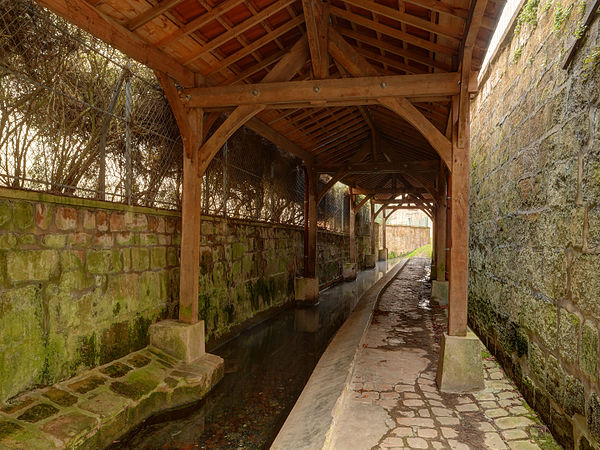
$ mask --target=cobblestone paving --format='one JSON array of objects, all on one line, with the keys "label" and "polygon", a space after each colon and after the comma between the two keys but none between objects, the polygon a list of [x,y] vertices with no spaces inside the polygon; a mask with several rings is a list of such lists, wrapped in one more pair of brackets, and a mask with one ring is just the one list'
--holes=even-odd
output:
[{"label": "cobblestone paving", "polygon": [[337,419],[332,441],[335,449],[403,448],[422,449],[560,449],[557,444],[494,359],[484,349],[485,390],[470,394],[448,394],[438,391],[435,380],[441,336],[446,328],[447,309],[429,302],[430,286],[428,275],[429,259],[413,258],[382,296],[355,367],[350,393]]}]

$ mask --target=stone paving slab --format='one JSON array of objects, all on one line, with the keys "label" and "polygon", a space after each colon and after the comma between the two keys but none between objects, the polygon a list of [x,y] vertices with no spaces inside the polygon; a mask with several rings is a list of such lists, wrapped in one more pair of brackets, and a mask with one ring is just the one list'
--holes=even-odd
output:
[{"label": "stone paving slab", "polygon": [[195,361],[187,363],[175,359],[153,347],[148,347],[116,361],[50,387],[43,388],[25,393],[0,406],[0,449],[26,449],[103,448],[155,413],[194,402],[203,398],[224,375],[224,361],[218,356],[207,354]]},{"label": "stone paving slab", "polygon": [[364,293],[355,308],[346,321],[340,328],[321,357],[308,382],[272,445],[272,449],[293,450],[321,448],[327,444],[332,427],[336,409],[341,402],[351,376],[353,365],[371,319],[374,307],[381,293],[385,288],[404,267],[406,260],[401,261]]},{"label": "stone paving slab", "polygon": [[435,381],[440,341],[447,322],[447,308],[429,302],[428,260],[414,257],[383,293],[377,306],[364,343],[357,358],[349,392],[335,418],[336,425],[331,434],[331,443],[327,448],[342,449],[457,449],[560,449],[558,445],[495,360],[484,350],[485,390],[468,394],[447,394],[439,391]]}]

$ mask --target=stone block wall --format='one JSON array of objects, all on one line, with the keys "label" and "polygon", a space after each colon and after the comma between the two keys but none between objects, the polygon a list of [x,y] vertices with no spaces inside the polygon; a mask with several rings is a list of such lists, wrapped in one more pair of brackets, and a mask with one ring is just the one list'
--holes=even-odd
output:
[{"label": "stone block wall", "polygon": [[49,384],[69,377],[83,369],[106,363],[147,345],[147,330],[150,323],[168,315],[177,299],[173,287],[177,285],[179,240],[177,230],[179,219],[175,213],[28,192],[0,189],[0,402],[34,385]]},{"label": "stone block wall", "polygon": [[[587,3],[573,0],[540,2],[530,0],[524,7],[515,27],[507,36],[484,78],[471,110],[470,281],[469,310],[471,325],[517,383],[528,401],[540,414],[559,442],[567,448],[598,448],[600,444],[600,392],[599,337],[600,311],[600,80],[598,19],[586,31],[580,27]],[[568,70],[561,69],[563,58],[575,35],[585,34],[585,39]]]},{"label": "stone block wall", "polygon": [[[388,254],[394,253],[398,255],[409,253],[421,247],[431,243],[431,227],[421,227],[398,225],[386,225],[386,243],[388,250]],[[382,227],[380,228],[378,235],[382,233]],[[379,243],[383,240],[379,235]]]},{"label": "stone block wall", "polygon": [[[177,317],[179,276],[180,214],[175,212],[0,188],[0,403],[14,395],[35,385],[51,384],[74,375],[80,371],[115,360],[148,344],[148,325],[157,320]],[[294,295],[294,277],[303,273],[303,230],[297,227],[202,216],[199,287],[199,316],[206,322],[206,339],[215,341],[244,326],[259,314],[289,304]],[[318,272],[322,286],[337,281],[348,256],[349,235],[318,231]],[[358,260],[364,268],[364,253],[371,253],[369,236],[359,236],[357,240]]]}]

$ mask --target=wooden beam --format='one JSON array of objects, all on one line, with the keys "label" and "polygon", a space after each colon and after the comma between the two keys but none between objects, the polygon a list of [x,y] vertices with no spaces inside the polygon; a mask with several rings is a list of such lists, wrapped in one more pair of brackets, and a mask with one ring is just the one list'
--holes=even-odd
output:
[{"label": "wooden beam", "polygon": [[374,195],[372,194],[367,194],[364,198],[355,205],[355,214],[359,213],[358,212],[366,202],[373,198]]},{"label": "wooden beam", "polygon": [[183,164],[182,213],[180,263],[179,316],[180,321],[188,323],[198,323],[198,291],[199,287],[198,276],[200,259],[199,254],[199,247],[201,224],[201,195],[202,179],[196,171],[199,156],[198,152],[203,138],[203,111],[199,109],[189,111],[185,109],[179,97],[175,84],[165,73],[156,71],[157,78],[162,86],[178,124],[184,147]]},{"label": "wooden beam", "polygon": [[335,16],[365,27],[369,29],[408,43],[428,50],[432,52],[444,54],[451,57],[456,54],[456,49],[451,47],[433,42],[402,31],[394,27],[386,25],[363,16],[344,9],[332,6],[330,9],[330,13]]},{"label": "wooden beam", "polygon": [[387,18],[416,27],[421,29],[447,38],[458,43],[461,36],[462,27],[454,27],[433,23],[431,21],[422,19],[415,16],[384,5],[371,0],[344,0],[346,4],[350,4]]},{"label": "wooden beam", "polygon": [[324,79],[328,77],[329,65],[329,56],[327,48],[329,18],[328,5],[320,0],[302,0],[302,4],[306,26],[310,50],[313,73],[315,79]]},{"label": "wooden beam", "polygon": [[357,76],[351,78],[281,82],[248,84],[244,85],[192,88],[183,90],[182,95],[186,100],[188,107],[199,107],[204,108],[246,105],[261,105],[306,102],[315,102],[342,101],[348,102],[354,100],[360,105],[363,100],[396,97],[409,97],[450,96],[458,94],[460,77],[458,73],[382,76]]},{"label": "wooden beam", "polygon": [[317,277],[316,263],[317,259],[317,208],[318,186],[318,175],[309,169],[308,168],[309,181],[309,192],[308,217],[304,219],[308,221],[308,246],[307,265],[304,269],[305,277],[310,278]]},{"label": "wooden beam", "polygon": [[194,61],[195,61],[207,53],[216,49],[224,44],[240,35],[249,29],[262,22],[274,14],[288,6],[296,0],[281,0],[274,3],[235,26],[205,44],[201,48],[201,50],[185,61],[185,64],[189,64]]},{"label": "wooden beam", "polygon": [[[198,172],[201,176],[206,170],[211,161],[222,146],[233,133],[257,114],[265,108],[261,105],[243,105],[236,108],[225,121],[206,142],[201,149],[198,168]],[[290,50],[271,70],[264,78],[265,83],[272,82],[278,80],[286,80],[291,78],[303,67],[308,55],[307,43],[305,38],[300,38]]]},{"label": "wooden beam", "polygon": [[[451,143],[430,121],[407,100],[402,98],[393,98],[381,97],[377,100],[384,106],[396,113],[418,130],[433,147],[447,167],[451,167]],[[329,33],[329,49],[330,53],[348,72],[357,77],[373,77],[378,71],[372,66],[345,41],[335,30],[331,29]],[[419,77],[428,75],[406,75],[403,77]],[[448,74],[435,74],[438,75],[450,75]],[[457,85],[453,86],[456,90]]]},{"label": "wooden beam", "polygon": [[175,32],[156,43],[157,48],[162,48],[169,45],[186,36],[187,36],[201,28],[207,24],[215,20],[223,14],[237,6],[243,2],[243,0],[225,0],[225,1],[216,6],[212,9],[179,28]]},{"label": "wooden beam", "polygon": [[[449,335],[458,336],[465,336],[467,331],[468,291],[468,256],[469,234],[469,141],[468,137],[469,127],[466,128],[465,145],[462,149],[458,147],[458,96],[453,99],[453,136],[452,140],[453,148],[451,186],[450,217],[451,229],[450,238],[451,242],[450,257],[449,300],[448,329]],[[468,109],[463,113],[468,115]]]},{"label": "wooden beam", "polygon": [[353,188],[349,186],[349,198],[350,202],[349,215],[349,259],[351,264],[355,264],[355,269],[357,269],[356,264],[356,231],[355,227],[356,217],[356,209],[354,201]]},{"label": "wooden beam", "polygon": [[102,13],[85,1],[77,0],[35,0],[41,5],[49,9],[60,16],[136,60],[154,70],[158,70],[167,74],[183,86],[190,87],[195,85],[195,77],[193,72],[170,56],[166,54]]},{"label": "wooden beam", "polygon": [[[319,193],[318,198],[318,203],[323,198],[329,189],[339,181],[341,181],[348,173],[344,167],[337,169],[331,179]],[[362,161],[370,151],[370,147],[368,145],[364,145],[352,158],[350,162],[352,163]],[[317,169],[313,166],[314,173],[319,173],[323,171]]]},{"label": "wooden beam", "polygon": [[400,187],[401,188],[379,188],[375,189],[367,188],[355,187],[354,190],[355,194],[372,195],[395,194],[396,196],[407,193],[418,193],[420,194],[428,192],[425,189]]},{"label": "wooden beam", "polygon": [[436,170],[439,166],[439,160],[422,160],[424,161],[390,162],[351,162],[342,165],[338,164],[324,165],[315,164],[315,171],[322,173],[328,173],[335,172],[339,170],[344,170],[349,173],[394,173],[407,171],[407,172]]},{"label": "wooden beam", "polygon": [[451,167],[451,153],[452,149],[450,141],[407,99],[379,98],[381,104],[397,114],[409,123],[422,134],[438,154],[447,167]]},{"label": "wooden beam", "polygon": [[313,162],[313,157],[309,152],[292,141],[268,125],[255,116],[244,125],[282,149],[303,160],[307,165],[311,165]]},{"label": "wooden beam", "polygon": [[134,31],[159,16],[163,14],[172,8],[183,2],[185,0],[164,0],[137,16],[127,22],[126,28],[130,30],[130,31]]}]

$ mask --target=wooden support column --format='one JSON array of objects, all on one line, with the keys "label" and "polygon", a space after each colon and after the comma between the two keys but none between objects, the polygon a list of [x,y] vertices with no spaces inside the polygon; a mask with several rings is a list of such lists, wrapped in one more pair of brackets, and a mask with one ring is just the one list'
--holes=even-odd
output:
[{"label": "wooden support column", "polygon": [[305,278],[315,278],[317,274],[316,271],[317,249],[317,214],[318,192],[318,176],[310,167],[308,170],[309,191],[308,200],[308,217],[307,244],[308,256],[305,268]]},{"label": "wooden support column", "polygon": [[387,248],[386,239],[386,227],[387,221],[386,210],[384,207],[383,211],[382,224],[382,248],[385,249]]},{"label": "wooden support column", "polygon": [[356,214],[356,210],[353,196],[353,192],[352,188],[349,188],[350,199],[349,218],[349,259],[351,264],[356,264],[356,235],[355,228]]},{"label": "wooden support column", "polygon": [[[200,175],[197,170],[199,159],[198,148],[201,142],[202,118],[203,114],[201,110],[189,110],[190,117],[194,116],[193,120],[197,125],[198,138],[190,141],[191,149],[185,149],[183,159],[182,215],[181,236],[180,269],[179,321],[187,323],[195,323],[199,321],[198,312],[199,265],[200,261],[199,253],[200,239],[202,173]],[[191,153],[191,158],[187,155]]]},{"label": "wooden support column", "polygon": [[176,86],[165,72],[154,71],[163,89],[177,122],[182,138],[184,150],[183,155],[182,219],[180,265],[179,321],[192,324],[199,322],[198,311],[198,287],[200,230],[202,173],[198,172],[198,167],[200,160],[200,149],[203,139],[203,111],[199,109],[187,110],[179,98]]},{"label": "wooden support column", "polygon": [[447,246],[446,242],[446,238],[447,222],[446,224],[447,208],[446,177],[445,171],[442,167],[439,178],[440,182],[438,187],[440,191],[439,201],[436,209],[435,222],[435,226],[434,230],[435,234],[436,254],[436,280],[441,281],[445,281],[446,277],[446,250]]},{"label": "wooden support column", "polygon": [[370,206],[370,239],[371,253],[375,259],[377,253],[378,248],[377,250],[375,243],[375,206],[374,201],[375,200],[371,199]]},{"label": "wooden support column", "polygon": [[[449,301],[448,334],[452,336],[466,336],[467,329],[468,295],[468,252],[469,218],[469,113],[466,104],[459,113],[460,116],[466,115],[466,121],[464,118],[460,121],[465,128],[463,138],[464,148],[458,147],[458,131],[459,123],[458,119],[452,128],[457,132],[453,133],[452,142],[453,149],[451,186],[452,196],[450,205],[451,239],[452,245],[450,251],[451,269],[449,278]],[[453,97],[453,110],[458,110],[457,105],[459,101],[457,97]]]}]

